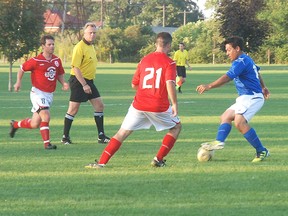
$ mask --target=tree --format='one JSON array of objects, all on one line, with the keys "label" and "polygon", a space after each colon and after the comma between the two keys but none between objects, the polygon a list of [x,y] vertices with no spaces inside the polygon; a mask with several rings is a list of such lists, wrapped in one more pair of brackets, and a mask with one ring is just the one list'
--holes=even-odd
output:
[{"label": "tree", "polygon": [[[263,48],[264,55],[268,55],[268,62],[272,61],[278,63],[288,63],[288,43],[287,45],[288,37],[288,5],[286,0],[267,0],[267,4],[263,11],[260,13],[259,18],[269,25],[271,30],[270,30],[268,39],[267,39]],[[270,57],[270,52],[274,54]]]},{"label": "tree", "polygon": [[44,22],[43,14],[44,10],[41,0],[8,0],[0,2],[0,49],[2,53],[6,56],[10,65],[8,91],[12,91],[12,67],[14,62],[25,54],[27,54],[31,51],[37,49],[39,45],[40,34],[43,32]]},{"label": "tree", "polygon": [[265,5],[263,0],[221,0],[218,8],[217,9],[216,19],[218,19],[221,23],[220,34],[225,38],[229,37],[233,35],[237,35],[242,37],[246,43],[246,51],[250,52],[257,51],[260,46],[262,45],[268,34],[268,27],[266,23],[262,21],[257,18],[257,13],[263,9]]},{"label": "tree", "polygon": [[[115,28],[120,27],[122,30],[131,25],[152,26],[171,26],[178,27],[182,25],[184,20],[184,11],[186,11],[186,22],[196,22],[199,18],[200,14],[199,9],[195,1],[191,0],[180,1],[170,0],[136,0],[113,0],[112,2],[108,1],[103,3],[104,26],[109,25],[109,27]],[[95,13],[89,17],[93,20],[100,20],[100,4],[94,4]]]}]

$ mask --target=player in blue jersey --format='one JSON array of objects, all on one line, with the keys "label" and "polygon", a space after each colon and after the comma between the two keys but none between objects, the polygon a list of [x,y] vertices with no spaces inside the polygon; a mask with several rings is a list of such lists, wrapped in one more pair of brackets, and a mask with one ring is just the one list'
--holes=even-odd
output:
[{"label": "player in blue jersey", "polygon": [[196,87],[196,91],[200,94],[213,88],[217,88],[230,81],[233,80],[239,96],[237,97],[236,102],[225,111],[221,116],[221,121],[215,141],[204,143],[201,145],[208,150],[223,149],[224,147],[224,143],[230,132],[232,125],[232,121],[234,121],[235,126],[246,139],[256,150],[256,155],[252,162],[260,162],[269,155],[269,152],[262,144],[254,129],[250,127],[248,123],[257,112],[261,109],[264,104],[264,99],[268,99],[270,95],[269,91],[266,87],[262,78],[259,72],[260,68],[256,66],[253,60],[243,52],[244,42],[242,38],[237,36],[233,36],[225,40],[224,43],[227,56],[232,60],[232,65],[228,72],[220,77],[220,78],[209,84],[202,84]]}]

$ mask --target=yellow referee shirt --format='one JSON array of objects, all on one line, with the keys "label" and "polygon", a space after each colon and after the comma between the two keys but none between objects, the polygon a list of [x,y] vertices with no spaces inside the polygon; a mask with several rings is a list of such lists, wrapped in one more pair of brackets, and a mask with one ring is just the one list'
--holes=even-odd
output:
[{"label": "yellow referee shirt", "polygon": [[188,61],[188,52],[187,50],[183,50],[183,53],[181,50],[177,50],[174,55],[173,59],[176,63],[177,66],[185,66],[186,64],[187,59]]},{"label": "yellow referee shirt", "polygon": [[[75,46],[73,50],[71,66],[79,68],[84,78],[89,80],[93,80],[95,77],[96,72],[96,68],[98,61],[96,56],[96,52],[93,45],[90,45],[81,40]],[[72,67],[71,74],[71,75],[75,75],[73,68]]]}]

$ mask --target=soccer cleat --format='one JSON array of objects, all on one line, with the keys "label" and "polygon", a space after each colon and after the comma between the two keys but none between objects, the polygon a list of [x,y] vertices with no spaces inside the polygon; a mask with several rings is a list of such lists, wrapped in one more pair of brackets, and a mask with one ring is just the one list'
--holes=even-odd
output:
[{"label": "soccer cleat", "polygon": [[57,146],[50,143],[46,146],[43,147],[47,150],[56,150],[57,148]]},{"label": "soccer cleat", "polygon": [[206,142],[201,144],[201,146],[205,149],[210,151],[213,150],[220,150],[224,148],[225,143],[223,142],[218,141],[216,140],[217,141]]},{"label": "soccer cleat", "polygon": [[99,169],[104,168],[105,164],[99,164],[97,160],[96,159],[94,163],[87,164],[85,167],[85,168],[92,169]]},{"label": "soccer cleat", "polygon": [[158,157],[154,157],[154,158],[151,163],[151,166],[156,167],[162,167],[166,166],[166,160],[160,160],[160,161],[156,158]]},{"label": "soccer cleat", "polygon": [[266,150],[259,152],[256,153],[256,157],[251,161],[253,162],[260,162],[264,160],[264,159],[270,155],[269,151],[266,149]]},{"label": "soccer cleat", "polygon": [[12,120],[11,119],[10,126],[10,130],[9,134],[12,139],[14,137],[16,132],[18,129],[19,128],[14,128],[14,122],[16,121]]},{"label": "soccer cleat", "polygon": [[103,134],[99,136],[98,139],[98,143],[105,144],[109,143],[110,142],[110,138]]},{"label": "soccer cleat", "polygon": [[70,137],[67,137],[63,136],[62,140],[61,138],[61,143],[65,144],[63,145],[68,145],[72,144],[72,140],[71,142]]}]

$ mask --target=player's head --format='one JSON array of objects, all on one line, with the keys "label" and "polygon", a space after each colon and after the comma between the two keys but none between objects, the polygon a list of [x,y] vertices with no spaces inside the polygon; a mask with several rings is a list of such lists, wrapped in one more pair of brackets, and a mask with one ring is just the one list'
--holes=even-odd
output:
[{"label": "player's head", "polygon": [[228,38],[224,41],[224,45],[226,46],[226,44],[230,44],[234,49],[238,46],[242,52],[244,48],[244,41],[242,37],[237,36],[233,36]]},{"label": "player's head", "polygon": [[45,35],[41,37],[40,41],[41,45],[45,45],[47,40],[51,40],[55,41],[54,37],[50,35]]},{"label": "player's head", "polygon": [[53,36],[49,35],[45,35],[41,37],[40,42],[42,47],[43,53],[49,54],[53,54],[54,52],[54,42],[55,40]]},{"label": "player's head", "polygon": [[83,28],[84,36],[83,36],[86,41],[90,43],[91,43],[95,40],[96,36],[96,32],[97,28],[95,24],[96,23],[90,22],[88,22],[88,24],[87,22]]},{"label": "player's head", "polygon": [[179,48],[182,52],[185,48],[185,45],[182,41],[180,44],[179,42]]},{"label": "player's head", "polygon": [[224,47],[225,45],[226,54],[232,61],[236,60],[243,52],[244,45],[244,41],[241,37],[235,36],[234,36],[226,39],[223,43]]},{"label": "player's head", "polygon": [[163,49],[169,49],[170,51],[172,40],[172,36],[167,32],[161,32],[157,34],[156,41],[156,47],[159,47]]}]

